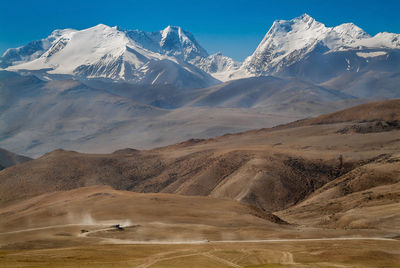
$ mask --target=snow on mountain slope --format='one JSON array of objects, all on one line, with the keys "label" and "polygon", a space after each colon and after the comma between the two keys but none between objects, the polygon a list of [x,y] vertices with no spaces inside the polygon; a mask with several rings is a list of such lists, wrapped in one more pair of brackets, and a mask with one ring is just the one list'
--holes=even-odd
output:
[{"label": "snow on mountain slope", "polygon": [[331,29],[323,41],[330,49],[340,48],[347,47],[355,46],[357,41],[357,40],[370,38],[370,36],[363,30],[354,24],[352,23],[344,23]]},{"label": "snow on mountain slope", "polygon": [[173,26],[169,26],[159,32],[147,32],[136,30],[132,30],[126,31],[128,37],[133,40],[142,47],[150,50],[154,52],[175,57],[191,64],[210,74],[214,77],[220,80],[221,74],[223,75],[226,72],[237,70],[241,65],[241,63],[235,61],[231,58],[223,55],[220,52],[212,55],[208,55],[207,51],[200,45],[191,33],[184,31],[181,27]]},{"label": "snow on mountain slope", "polygon": [[40,57],[44,53],[52,46],[54,42],[58,40],[62,35],[70,33],[76,31],[71,29],[66,29],[64,30],[56,30],[51,33],[47,38],[33,41],[24,46],[16,48],[11,48],[6,51],[0,59],[0,67],[5,68],[9,66],[19,64],[24,62],[31,61]]},{"label": "snow on mountain slope", "polygon": [[136,68],[142,67],[148,60],[153,59],[161,58],[161,56],[154,53],[148,52],[137,46],[122,32],[117,30],[116,27],[110,27],[100,24],[94,27],[80,31],[70,32],[59,37],[47,51],[38,59],[10,67],[7,69],[20,69],[37,70],[50,68],[53,69],[47,73],[52,74],[73,74],[80,71],[85,66],[98,66],[102,73],[92,73],[87,76],[88,78],[95,77],[124,78],[124,71],[121,64],[124,60]]},{"label": "snow on mountain slope", "polygon": [[[113,60],[123,56],[129,43],[129,39],[122,33],[113,28],[103,25],[98,25],[90,29],[70,33],[63,35],[55,41],[51,47],[38,59],[22,64],[10,67],[7,69],[20,69],[37,70],[50,68],[53,69],[47,73],[51,74],[74,74],[77,68],[84,65],[97,64],[98,60],[103,60],[104,64],[109,64]],[[117,78],[123,73],[108,73],[98,75],[108,76]],[[139,67],[142,62],[140,60],[134,60],[129,62]]]},{"label": "snow on mountain slope", "polygon": [[199,44],[192,34],[176,26],[170,26],[159,32],[147,32],[136,30],[125,31],[129,37],[142,47],[157,53],[173,56],[191,64],[210,74],[221,81],[220,76],[226,72],[237,70],[241,65],[241,63],[235,61],[231,58],[223,55],[220,52],[212,55],[208,55],[207,51]]},{"label": "snow on mountain slope", "polygon": [[302,54],[309,52],[318,42],[320,40],[326,36],[328,29],[323,24],[316,21],[307,15],[305,15],[290,21],[275,21],[270,29],[253,54],[245,61],[244,66],[252,73],[257,73],[266,70],[270,70],[280,63],[282,63],[285,58],[303,56]]},{"label": "snow on mountain slope", "polygon": [[[284,20],[275,21],[253,54],[244,61],[242,69],[248,73],[248,76],[269,74],[284,71],[295,63],[307,59],[311,53],[325,54],[328,53],[353,50],[388,49],[400,49],[400,35],[391,33],[379,33],[372,37],[357,26],[351,23],[347,23],[334,27],[327,27],[306,14],[288,21]],[[315,66],[318,68],[324,66]]]},{"label": "snow on mountain slope", "polygon": [[207,57],[208,55],[207,51],[200,45],[191,33],[184,31],[181,27],[173,26],[167,26],[166,28],[158,32],[147,32],[136,30],[120,30],[126,33],[126,35],[142,48],[147,49],[160,54],[172,56],[181,60],[188,61],[197,57]]},{"label": "snow on mountain slope", "polygon": [[216,53],[207,57],[196,57],[189,62],[206,72],[212,74],[212,76],[219,80],[224,81],[230,80],[229,74],[239,69],[241,65],[241,63],[233,60],[232,58],[225,56],[220,52]]},{"label": "snow on mountain slope", "polygon": [[[191,34],[184,31],[179,27],[168,27],[162,31],[154,33],[147,33],[136,31],[126,31],[100,24],[94,27],[79,31],[65,31],[52,41],[45,52],[34,58],[29,58],[22,62],[15,62],[6,69],[11,71],[26,70],[31,71],[44,78],[56,79],[58,75],[65,79],[65,75],[76,77],[80,79],[107,79],[115,81],[125,81],[138,84],[148,83],[153,84],[164,84],[175,83],[181,87],[205,87],[219,83],[213,77],[186,61],[195,57],[204,57],[208,56],[207,52],[200,46]],[[151,70],[150,66],[158,67]]]},{"label": "snow on mountain slope", "polygon": [[[243,64],[221,54],[208,55],[207,51],[199,44],[192,34],[176,26],[169,26],[158,32],[147,32],[136,30],[127,30],[116,27],[110,27],[101,24],[91,28],[79,31],[67,29],[54,31],[48,38],[32,42],[23,47],[8,50],[0,59],[0,66],[9,70],[28,70],[45,79],[64,79],[73,76],[79,79],[106,79],[114,81],[124,81],[137,84],[156,84],[161,85],[171,83],[185,88],[192,87],[197,88],[210,86],[223,81],[263,75],[293,76],[317,82],[323,82],[348,72],[369,72],[373,68],[380,66],[377,71],[387,70],[386,66],[400,66],[397,53],[400,49],[400,34],[382,32],[372,37],[353,23],[345,23],[335,27],[327,27],[306,14],[291,20],[279,20],[275,21],[253,54],[247,58]],[[153,65],[157,70],[149,68]]]},{"label": "snow on mountain slope", "polygon": [[396,49],[400,49],[400,34],[381,32],[370,38],[361,39],[356,42],[354,46],[361,46],[369,48],[381,48]]},{"label": "snow on mountain slope", "polygon": [[162,31],[161,32],[161,37],[160,46],[166,51],[168,55],[181,56],[186,61],[190,60],[196,57],[207,57],[208,55],[205,49],[200,46],[195,39],[191,33],[184,31],[179,27],[173,27],[169,26]]}]

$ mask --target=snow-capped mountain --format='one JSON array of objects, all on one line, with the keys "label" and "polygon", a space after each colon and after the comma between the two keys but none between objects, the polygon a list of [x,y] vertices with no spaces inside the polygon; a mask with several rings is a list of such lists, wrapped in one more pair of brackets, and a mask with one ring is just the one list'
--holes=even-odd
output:
[{"label": "snow-capped mountain", "polygon": [[279,20],[275,21],[253,54],[246,59],[243,64],[219,53],[211,55],[199,44],[192,34],[179,27],[171,26],[156,32],[146,32],[138,30],[127,30],[116,27],[111,27],[101,24],[91,28],[79,31],[70,29],[54,31],[48,38],[31,42],[25,46],[7,50],[0,59],[0,67],[13,71],[27,71],[45,79],[60,79],[72,77],[78,79],[102,79],[146,85],[162,85],[169,84],[182,88],[197,88],[210,86],[223,81],[262,75],[271,75],[296,77],[320,83],[334,79],[341,75],[354,72],[363,73],[373,71],[382,72],[400,72],[400,35],[384,32],[371,36],[353,23],[347,23],[334,27],[327,27],[306,14],[291,20]]},{"label": "snow-capped mountain", "polygon": [[4,68],[13,65],[15,65],[26,62],[31,61],[38,58],[50,48],[53,44],[56,41],[63,35],[76,31],[71,29],[66,29],[64,30],[56,30],[51,33],[47,38],[40,40],[36,40],[31,42],[24,46],[17,48],[11,48],[6,51],[0,59],[0,67]]},{"label": "snow-capped mountain", "polygon": [[306,14],[301,16],[288,21],[284,20],[275,21],[257,48],[251,56],[246,59],[241,68],[241,73],[246,72],[248,76],[272,74],[277,73],[295,76],[306,74],[309,75],[316,70],[309,70],[311,67],[329,71],[333,76],[342,71],[360,71],[372,62],[384,60],[390,63],[397,54],[400,47],[400,35],[391,33],[379,33],[372,37],[353,23],[347,23],[334,27],[327,27]]},{"label": "snow-capped mountain", "polygon": [[[79,31],[70,29],[64,30],[56,30],[48,38],[32,42],[23,47],[7,50],[0,61],[2,67],[12,71],[28,71],[46,79],[52,79],[74,77],[80,79],[103,79],[128,82],[138,84],[170,84],[184,88],[189,87],[193,88],[206,87],[220,82],[207,73],[207,69],[200,63],[202,59],[208,59],[208,53],[196,40],[191,33],[185,31],[179,27],[169,26],[162,31],[149,33],[137,30],[126,30],[101,24],[94,27]],[[219,72],[218,64],[212,72]],[[234,61],[224,56],[224,60]]]},{"label": "snow-capped mountain", "polygon": [[180,27],[174,26],[167,26],[164,30],[157,32],[147,32],[136,30],[125,30],[126,35],[143,48],[153,51],[153,52],[165,55],[172,56],[181,60],[188,61],[198,57],[204,58],[208,56],[207,52],[197,41],[192,34],[184,30]]},{"label": "snow-capped mountain", "polygon": [[207,52],[197,41],[191,33],[184,30],[180,27],[173,26],[169,26],[160,32],[147,32],[136,30],[127,31],[127,35],[142,47],[157,53],[174,57],[194,65],[209,74],[218,79],[218,75],[225,72],[237,70],[241,65],[241,63],[233,60],[232,58],[225,56],[220,52],[210,55]]}]

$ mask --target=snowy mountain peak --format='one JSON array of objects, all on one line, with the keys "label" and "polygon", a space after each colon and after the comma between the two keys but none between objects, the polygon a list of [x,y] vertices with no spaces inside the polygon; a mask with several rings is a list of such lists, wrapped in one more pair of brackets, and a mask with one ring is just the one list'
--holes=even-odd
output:
[{"label": "snowy mountain peak", "polygon": [[345,23],[343,24],[342,24],[333,28],[333,32],[334,31],[340,34],[345,34],[349,36],[350,37],[357,39],[370,37],[370,35],[368,34],[362,29],[353,23]]},{"label": "snowy mountain peak", "polygon": [[251,73],[258,73],[264,71],[268,71],[272,68],[279,68],[279,63],[285,58],[303,51],[302,53],[306,53],[308,49],[315,46],[318,42],[324,38],[329,30],[324,24],[318,22],[308,15],[305,14],[291,20],[283,20],[275,21],[253,54],[253,55],[246,59],[243,66]]},{"label": "snowy mountain peak", "polygon": [[47,38],[48,39],[54,39],[54,40],[66,34],[68,34],[78,31],[74,29],[57,29],[53,31]]},{"label": "snowy mountain peak", "polygon": [[290,32],[294,30],[296,31],[300,31],[300,30],[304,31],[311,30],[317,28],[325,28],[325,25],[317,21],[313,18],[307,14],[304,14],[300,16],[290,20],[277,20],[275,21],[270,29],[267,34],[272,34],[276,32]]},{"label": "snowy mountain peak", "polygon": [[168,25],[167,27],[162,30],[161,29],[161,33],[164,39],[167,35],[176,33],[181,36],[182,28],[178,26],[174,26]]},{"label": "snowy mountain peak", "polygon": [[291,20],[279,20],[275,21],[253,54],[245,60],[242,69],[251,74],[256,75],[267,74],[275,72],[279,72],[282,68],[286,68],[304,58],[311,53],[317,51],[323,52],[332,51],[342,51],[352,49],[366,48],[373,49],[385,48],[390,49],[396,49],[400,48],[400,39],[398,34],[380,33],[372,37],[359,27],[352,23],[347,23],[334,27],[327,27],[307,14],[304,14]]},{"label": "snowy mountain peak", "polygon": [[160,32],[161,34],[160,46],[165,49],[167,50],[176,49],[181,45],[182,31],[180,27],[172,26],[167,26],[165,29]]},{"label": "snowy mountain peak", "polygon": [[372,37],[362,29],[356,25],[352,23],[345,23],[338,26],[329,29],[331,30],[324,39],[323,41],[325,45],[331,49],[337,50],[338,49],[342,49],[352,47],[361,40],[368,39]]},{"label": "snowy mountain peak", "polygon": [[109,26],[101,23],[98,24],[92,27],[88,28],[89,29],[101,29],[112,28],[116,28],[116,26],[114,27]]},{"label": "snowy mountain peak", "polygon": [[62,36],[70,34],[77,31],[73,29],[57,29],[52,32],[47,38],[33,41],[24,46],[16,48],[11,48],[6,50],[6,51],[0,59],[0,67],[5,68],[12,65],[16,65],[25,62],[37,59],[44,53]]},{"label": "snowy mountain peak", "polygon": [[207,57],[208,55],[205,49],[200,46],[200,45],[191,33],[184,31],[181,27],[175,26],[167,26],[164,30],[160,31],[161,36],[161,40],[159,42],[161,48],[166,51],[168,55],[172,55],[176,57],[180,57],[186,61],[191,60],[197,57]]},{"label": "snowy mountain peak", "polygon": [[[307,14],[289,20],[276,20],[252,55],[242,64],[219,53],[211,55],[200,45],[192,34],[177,26],[168,26],[161,31],[151,32],[136,30],[127,30],[116,26],[112,27],[102,24],[79,31],[70,29],[56,30],[45,39],[34,41],[25,46],[7,50],[0,59],[0,68],[17,71],[24,70],[33,72],[46,79],[69,76],[84,78],[95,78],[130,81],[141,83],[163,83],[167,80],[184,76],[188,77],[194,75],[200,79],[204,78],[214,83],[209,74],[222,81],[251,76],[290,73],[302,62],[312,59],[317,63],[322,63],[321,59],[333,53],[345,53],[355,55],[355,60],[371,58],[371,55],[389,55],[386,50],[400,49],[400,34],[380,33],[372,37],[359,27],[352,23],[345,23],[335,27],[328,27]],[[352,63],[347,57],[334,62],[340,67],[346,70],[360,70],[359,64]],[[170,71],[170,78],[166,73]]]},{"label": "snowy mountain peak", "polygon": [[314,18],[313,18],[309,15],[306,13],[303,14],[297,18],[303,19],[301,20],[305,21],[314,20]]},{"label": "snowy mountain peak", "polygon": [[99,73],[99,70],[94,72],[86,73],[88,77],[95,76],[119,78],[119,73],[107,71],[105,66],[115,63],[123,54],[126,50],[126,46],[131,42],[123,32],[118,31],[116,27],[110,27],[104,24],[100,24],[93,27],[79,31],[66,32],[53,42],[48,50],[35,60],[18,65],[10,67],[10,69],[20,69],[35,70],[52,69],[49,74],[64,74],[74,75],[81,74],[83,69],[92,68],[89,66],[103,66],[103,71]]},{"label": "snowy mountain peak", "polygon": [[305,13],[304,14],[291,20],[290,21],[296,24],[304,24],[311,25],[315,23],[318,24],[322,24],[314,19],[314,18],[309,15]]},{"label": "snowy mountain peak", "polygon": [[192,35],[179,27],[170,26],[159,32],[149,32],[124,30],[116,26],[112,27],[104,24],[99,24],[90,28],[78,31],[72,30],[58,30],[53,32],[51,36],[46,39],[36,41],[17,49],[11,49],[7,56],[0,58],[0,64],[11,71],[29,71],[45,79],[55,79],[69,77],[80,79],[103,79],[141,84],[173,84],[179,87],[197,87],[213,85],[219,82],[208,74],[192,65],[189,60],[198,57],[208,57],[207,52],[200,46]]}]

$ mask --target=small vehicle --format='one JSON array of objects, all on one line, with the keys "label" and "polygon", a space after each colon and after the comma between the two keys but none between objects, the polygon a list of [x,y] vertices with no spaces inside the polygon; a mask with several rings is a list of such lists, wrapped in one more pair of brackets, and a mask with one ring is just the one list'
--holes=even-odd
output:
[{"label": "small vehicle", "polygon": [[119,225],[121,224],[118,224],[111,226],[119,230],[123,230],[125,229],[121,226]]}]

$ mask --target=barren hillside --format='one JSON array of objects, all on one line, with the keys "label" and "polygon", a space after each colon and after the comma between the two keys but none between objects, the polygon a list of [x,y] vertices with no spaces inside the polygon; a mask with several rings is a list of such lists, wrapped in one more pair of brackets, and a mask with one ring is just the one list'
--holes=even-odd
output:
[{"label": "barren hillside", "polygon": [[[0,172],[0,202],[4,204],[49,192],[74,189],[85,186],[108,185],[116,189],[137,192],[156,192],[229,198],[251,204],[267,211],[277,211],[291,207],[306,199],[327,183],[340,179],[361,167],[380,161],[382,154],[389,158],[398,153],[400,146],[400,131],[395,127],[380,131],[349,131],[353,128],[362,128],[371,122],[359,122],[369,118],[382,121],[399,119],[400,110],[397,100],[359,106],[321,118],[343,118],[339,120],[312,119],[317,123],[293,127],[286,127],[253,131],[206,140],[191,140],[178,144],[147,151],[121,150],[111,154],[85,154],[61,150],[57,150],[45,155],[40,158]],[[362,110],[357,117],[353,111]]]}]

